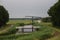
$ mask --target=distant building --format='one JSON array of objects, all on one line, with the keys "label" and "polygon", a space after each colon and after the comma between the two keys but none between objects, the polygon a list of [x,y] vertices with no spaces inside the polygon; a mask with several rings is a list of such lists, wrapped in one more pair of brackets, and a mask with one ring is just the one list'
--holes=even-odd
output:
[{"label": "distant building", "polygon": [[37,20],[38,23],[41,23],[41,20]]}]

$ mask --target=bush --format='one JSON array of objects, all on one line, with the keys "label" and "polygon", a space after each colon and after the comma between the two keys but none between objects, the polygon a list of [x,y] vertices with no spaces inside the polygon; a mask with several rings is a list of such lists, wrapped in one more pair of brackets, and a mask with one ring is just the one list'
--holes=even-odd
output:
[{"label": "bush", "polygon": [[32,23],[27,23],[24,25],[32,25]]},{"label": "bush", "polygon": [[46,33],[44,34],[40,37],[40,40],[43,40],[51,37],[52,35],[48,33],[49,34]]},{"label": "bush", "polygon": [[24,26],[26,24],[22,23],[17,23],[18,26]]},{"label": "bush", "polygon": [[11,28],[7,31],[11,34],[16,33],[16,28],[14,27]]}]

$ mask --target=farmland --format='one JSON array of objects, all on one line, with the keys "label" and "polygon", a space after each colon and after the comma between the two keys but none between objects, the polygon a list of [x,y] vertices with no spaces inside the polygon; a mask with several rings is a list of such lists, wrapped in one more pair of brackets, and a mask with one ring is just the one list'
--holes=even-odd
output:
[{"label": "farmland", "polygon": [[29,20],[9,20],[8,24],[13,24],[22,23],[26,23],[24,24],[28,23],[31,23],[33,21]]}]

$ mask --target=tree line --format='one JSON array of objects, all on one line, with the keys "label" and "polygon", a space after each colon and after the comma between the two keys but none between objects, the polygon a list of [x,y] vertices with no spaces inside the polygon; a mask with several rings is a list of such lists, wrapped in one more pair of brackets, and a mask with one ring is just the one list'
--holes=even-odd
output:
[{"label": "tree line", "polygon": [[58,2],[51,7],[48,11],[49,16],[51,16],[51,19],[53,26],[60,26],[60,0],[58,0]]}]

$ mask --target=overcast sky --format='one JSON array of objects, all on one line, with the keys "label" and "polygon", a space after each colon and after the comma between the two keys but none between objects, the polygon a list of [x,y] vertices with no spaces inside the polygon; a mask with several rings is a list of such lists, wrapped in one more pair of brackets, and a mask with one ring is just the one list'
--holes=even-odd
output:
[{"label": "overcast sky", "polygon": [[58,1],[56,0],[1,0],[0,4],[1,2],[3,5],[8,11],[10,15],[9,14],[10,18],[16,18],[28,16],[37,16],[44,17],[48,16],[47,12],[50,7],[55,3]]}]

